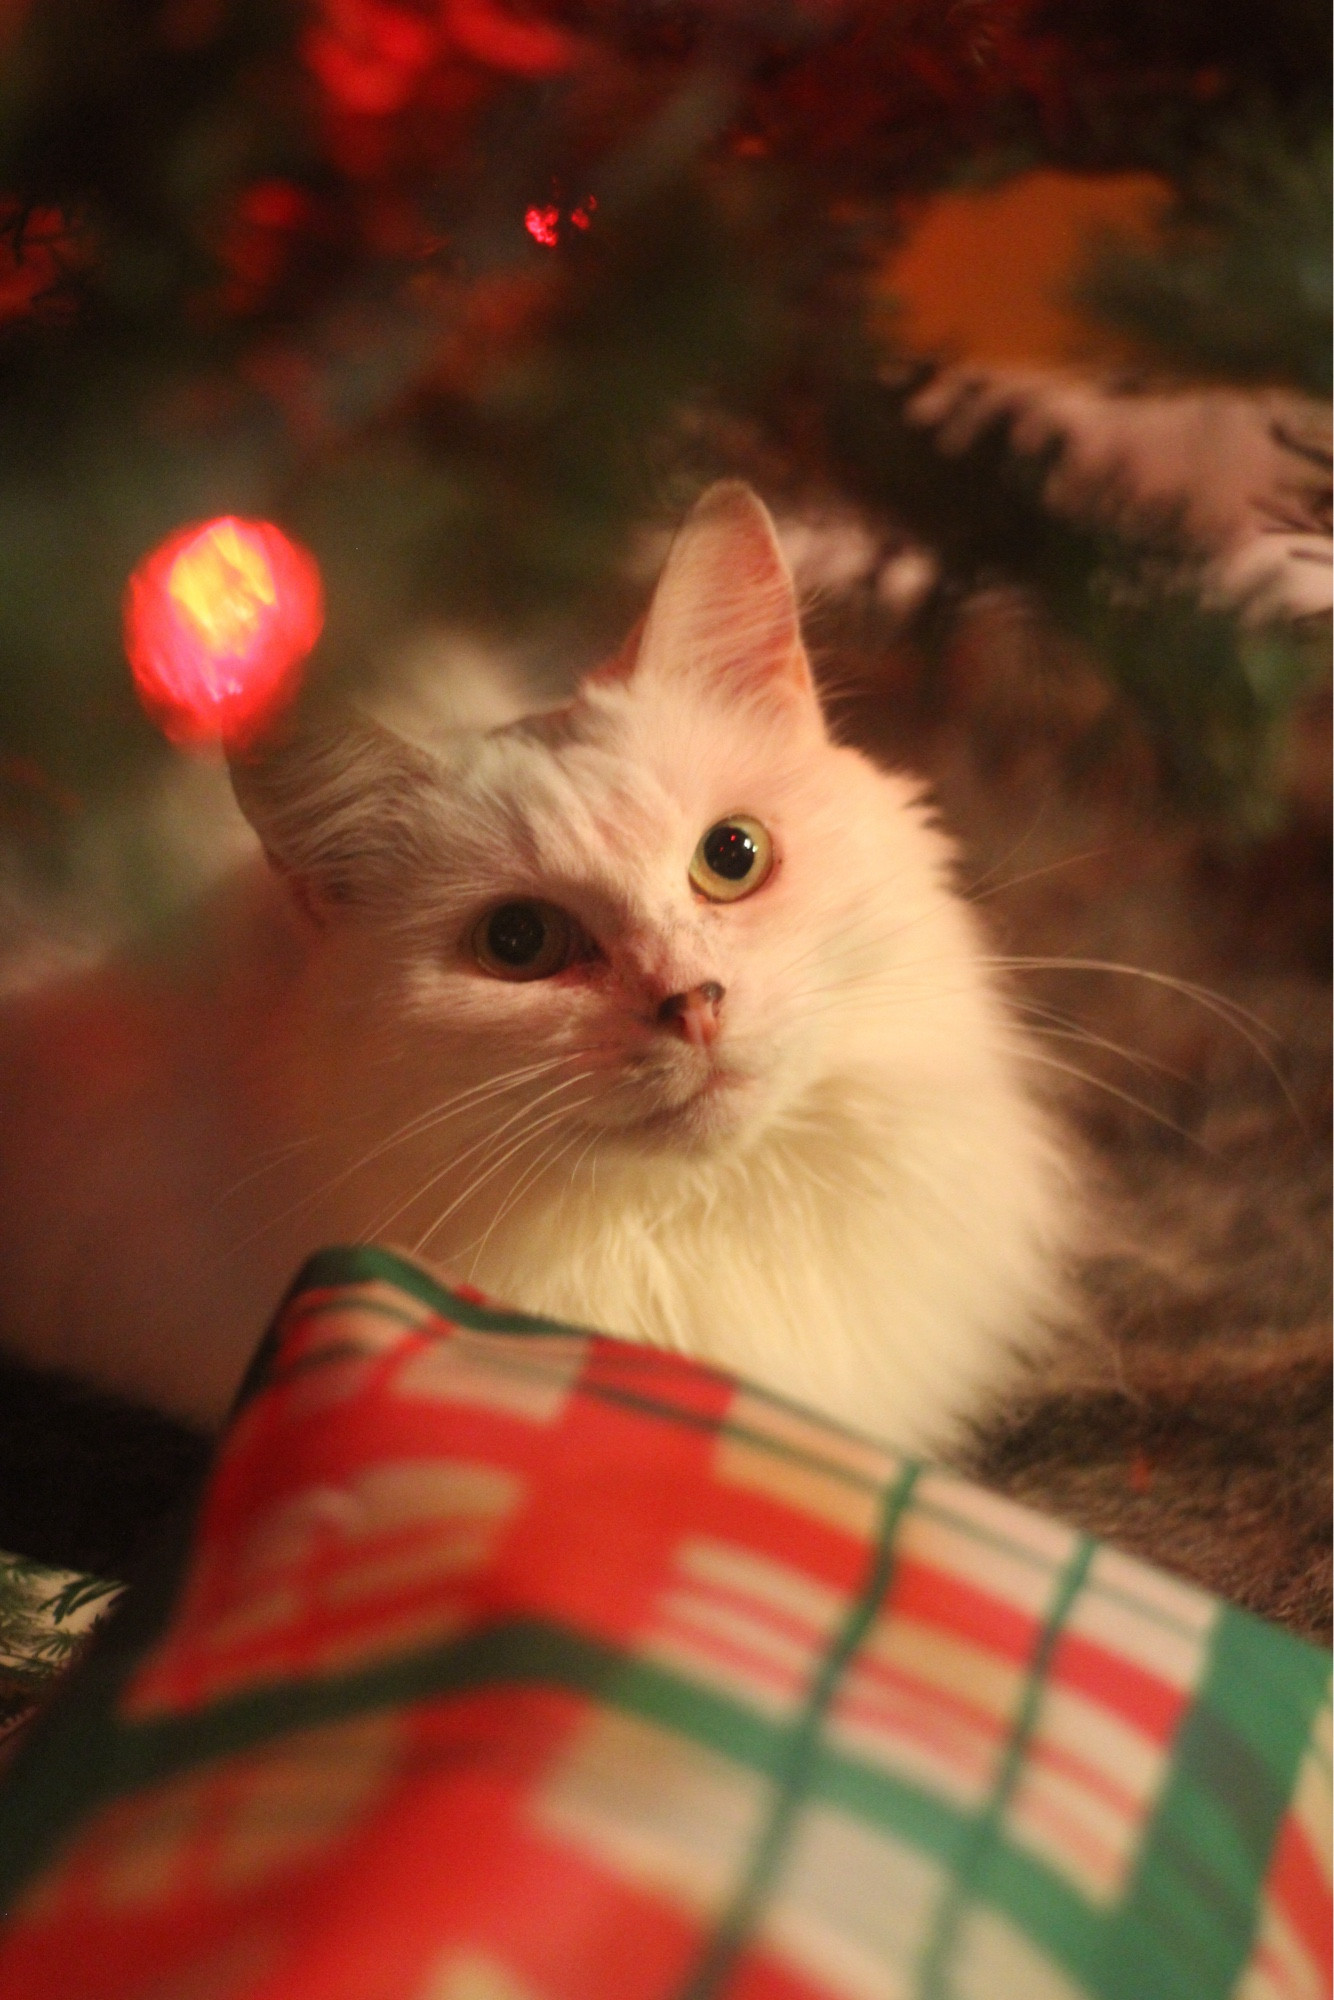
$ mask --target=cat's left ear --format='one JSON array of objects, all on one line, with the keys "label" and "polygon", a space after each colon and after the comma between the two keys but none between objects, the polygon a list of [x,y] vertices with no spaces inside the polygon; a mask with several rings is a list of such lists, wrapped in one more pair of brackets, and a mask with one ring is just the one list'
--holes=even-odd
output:
[{"label": "cat's left ear", "polygon": [[442,770],[428,753],[350,708],[290,726],[284,732],[229,760],[233,788],[242,810],[259,836],[272,867],[288,882],[300,907],[321,920],[339,906],[382,903],[423,864],[431,795],[442,785]]},{"label": "cat's left ear", "polygon": [[592,678],[599,680],[657,677],[711,684],[726,697],[786,709],[819,725],[819,705],[802,641],[794,585],[767,510],[748,485],[726,480],[707,489],[674,539],[646,616],[617,655]]}]

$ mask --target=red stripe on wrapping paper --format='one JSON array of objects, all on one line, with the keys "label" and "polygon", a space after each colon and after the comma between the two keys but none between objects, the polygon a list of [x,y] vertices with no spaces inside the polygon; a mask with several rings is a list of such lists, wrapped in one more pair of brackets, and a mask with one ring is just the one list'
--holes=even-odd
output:
[{"label": "red stripe on wrapping paper", "polygon": [[813,1975],[807,1975],[773,1955],[775,1947],[766,1947],[762,1939],[746,1946],[730,1972],[726,1988],[726,2000],[846,2000],[848,1989],[842,1983],[833,1988]]},{"label": "red stripe on wrapping paper", "polygon": [[[731,1585],[712,1579],[704,1579],[683,1565],[678,1573],[675,1588],[679,1594],[713,1603],[753,1618],[775,1632],[804,1646],[813,1654],[827,1643],[848,1612],[846,1597],[841,1595],[832,1607],[829,1622],[822,1626],[759,1595],[747,1592],[741,1585]],[[773,1551],[759,1551],[730,1541],[726,1546],[740,1555],[754,1555],[773,1560]],[[809,1573],[783,1565],[799,1582],[810,1582]]]},{"label": "red stripe on wrapping paper", "polygon": [[[942,1766],[955,1774],[955,1779],[973,1791],[984,1792],[996,1765],[996,1751],[1003,1738],[996,1734],[981,1740],[978,1733],[966,1736],[943,1720],[914,1707],[910,1716],[891,1717],[886,1711],[857,1711],[841,1708],[834,1724],[845,1723],[850,1733],[844,1740],[845,1755],[873,1766],[876,1753],[851,1731],[859,1729],[873,1735],[885,1754],[885,1761],[904,1782],[933,1793],[948,1781],[939,1773]],[[925,1781],[917,1772],[921,1764],[936,1767],[937,1776]],[[895,1748],[905,1753],[896,1760]]]},{"label": "red stripe on wrapping paper", "polygon": [[1025,1791],[1023,1778],[1007,1813],[1011,1831],[1022,1841],[1026,1832],[1045,1837],[1061,1860],[1055,1864],[1082,1892],[1085,1888],[1084,1878],[1091,1877],[1095,1896],[1105,1887],[1114,1891],[1126,1868],[1131,1837],[1140,1817],[1134,1814],[1125,1824],[1126,1841],[1115,1846],[1078,1816],[1078,1807],[1040,1795],[1034,1797]]},{"label": "red stripe on wrapping paper", "polygon": [[890,1618],[907,1618],[966,1638],[984,1652],[991,1653],[1021,1668],[1031,1661],[1043,1629],[1042,1622],[1001,1597],[981,1589],[952,1571],[903,1555],[885,1614]]},{"label": "red stripe on wrapping paper", "polygon": [[[739,1682],[758,1683],[794,1701],[804,1693],[818,1657],[814,1650],[806,1671],[786,1666],[754,1650],[743,1641],[718,1634],[715,1629],[678,1611],[665,1616],[641,1643],[641,1650],[650,1653],[658,1643],[677,1646],[697,1660],[697,1672],[706,1672],[710,1665],[717,1668],[730,1687]],[[730,1665],[735,1674],[725,1673]],[[683,1664],[680,1671],[690,1672]]]},{"label": "red stripe on wrapping paper", "polygon": [[815,1581],[845,1601],[853,1596],[864,1573],[868,1543],[863,1535],[803,1511],[801,1504],[754,1487],[729,1484],[711,1476],[698,1495],[698,1534],[774,1561]]},{"label": "red stripe on wrapping paper", "polygon": [[1118,1785],[1102,1771],[1077,1755],[1048,1741],[1038,1733],[1030,1740],[1026,1761],[1031,1765],[1043,1766],[1072,1780],[1083,1790],[1125,1816],[1129,1823],[1143,1818],[1148,1802]]},{"label": "red stripe on wrapping paper", "polygon": [[[855,1708],[874,1709],[881,1690],[905,1693],[911,1698],[925,1700],[944,1713],[951,1713],[993,1738],[1009,1732],[1011,1716],[997,1716],[995,1712],[931,1680],[875,1656],[868,1650],[858,1657],[834,1706],[834,1715],[839,1716]],[[859,1692],[864,1681],[881,1685]],[[1015,1712],[1020,1691],[1016,1690]]]},{"label": "red stripe on wrapping paper", "polygon": [[[948,1734],[948,1717],[954,1717],[986,1745],[997,1747],[1008,1739],[1013,1717],[1002,1717],[933,1682],[867,1655],[859,1659],[831,1715],[835,1724],[843,1720],[895,1735],[909,1734],[915,1743],[932,1739],[943,1741],[958,1740]],[[1026,1764],[1047,1768],[1074,1781],[1080,1788],[1133,1822],[1143,1816],[1145,1801],[1076,1753],[1041,1736],[1041,1720],[1026,1749]],[[861,1691],[861,1682],[872,1679],[901,1694],[914,1711],[911,1725],[906,1727],[881,1691]]]},{"label": "red stripe on wrapping paper", "polygon": [[528,1497],[502,1539],[491,1575],[496,1610],[522,1604],[524,1615],[550,1619],[630,1648],[655,1624],[657,1601],[677,1575],[677,1552],[682,1541],[706,1531],[715,1504],[709,1482],[714,1437],[708,1431],[656,1422],[646,1442],[637,1414],[576,1394],[568,1403],[560,1424],[544,1435],[541,1461],[533,1464]]},{"label": "red stripe on wrapping paper", "polygon": [[1334,1945],[1331,1938],[1334,1918],[1329,1877],[1300,1823],[1290,1815],[1282,1823],[1264,1893],[1272,1901],[1320,1973],[1324,1991],[1328,1992],[1334,1975]]},{"label": "red stripe on wrapping paper", "polygon": [[718,1470],[712,1455],[722,1445],[748,1446],[757,1456],[779,1465],[793,1462],[828,1480],[844,1480],[867,1494],[869,1518],[873,1516],[880,1488],[868,1477],[851,1474],[835,1455],[823,1456],[815,1443],[805,1449],[737,1419],[736,1406],[763,1396],[706,1366],[682,1357],[597,1336],[590,1342],[590,1360],[577,1386],[583,1396],[642,1424],[645,1446],[654,1451],[661,1427],[691,1430],[710,1440],[711,1456],[699,1496],[700,1507],[710,1511],[712,1536],[777,1559],[793,1570],[806,1571],[845,1597],[856,1590],[864,1570],[867,1534],[839,1526],[807,1508],[804,1502],[733,1478]]},{"label": "red stripe on wrapping paper", "polygon": [[1057,1641],[1047,1679],[1049,1683],[1079,1691],[1097,1705],[1124,1719],[1164,1750],[1170,1744],[1190,1703],[1191,1696],[1127,1658],[1077,1633],[1066,1630]]}]

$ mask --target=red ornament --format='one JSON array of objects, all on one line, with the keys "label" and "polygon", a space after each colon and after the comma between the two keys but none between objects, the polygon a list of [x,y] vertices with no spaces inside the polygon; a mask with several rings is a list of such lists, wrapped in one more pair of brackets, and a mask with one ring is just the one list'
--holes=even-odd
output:
[{"label": "red ornament", "polygon": [[296,692],[301,666],[323,628],[323,591],[315,560],[270,523],[226,516],[179,530],[160,545],[132,573],[124,600],[125,646],[142,706],[173,743],[223,742],[228,748],[243,746],[257,736]]}]

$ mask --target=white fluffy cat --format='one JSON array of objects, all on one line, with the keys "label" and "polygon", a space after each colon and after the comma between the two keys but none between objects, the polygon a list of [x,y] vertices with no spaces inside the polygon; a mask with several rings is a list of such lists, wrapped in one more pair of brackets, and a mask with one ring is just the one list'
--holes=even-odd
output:
[{"label": "white fluffy cat", "polygon": [[175,973],[124,961],[11,1004],[0,1028],[7,1138],[0,1170],[0,1310],[7,1347],[208,1423],[220,1419],[276,1299],[306,1252],[327,1241],[375,1237],[411,1247],[507,1301],[710,1359],[912,1449],[946,1450],[1041,1341],[1058,1303],[1073,1199],[1061,1151],[1025,1086],[1022,1041],[986,968],[971,912],[950,887],[951,850],[908,782],[828,737],[800,637],[793,587],[763,506],[731,482],[706,493],[675,540],[644,624],[568,706],[492,729],[412,739],[365,720],[292,739],[233,772],[238,796],[271,861],[247,866],[214,908],[206,948]]}]

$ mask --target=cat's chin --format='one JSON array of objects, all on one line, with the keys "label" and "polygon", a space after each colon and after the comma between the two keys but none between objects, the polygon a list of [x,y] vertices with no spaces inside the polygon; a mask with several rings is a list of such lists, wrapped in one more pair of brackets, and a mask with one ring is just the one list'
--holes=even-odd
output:
[{"label": "cat's chin", "polygon": [[653,1106],[638,1117],[611,1128],[606,1137],[638,1153],[666,1151],[704,1151],[738,1140],[755,1125],[758,1108],[756,1091],[750,1079],[715,1071],[691,1094],[675,1104]]}]

